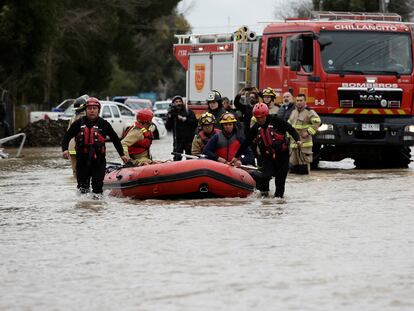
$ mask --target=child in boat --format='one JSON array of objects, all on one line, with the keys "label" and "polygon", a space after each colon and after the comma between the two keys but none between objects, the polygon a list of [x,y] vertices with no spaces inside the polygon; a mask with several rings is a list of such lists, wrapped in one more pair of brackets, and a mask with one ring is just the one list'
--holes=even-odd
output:
[{"label": "child in boat", "polygon": [[152,143],[153,139],[153,134],[149,129],[153,116],[153,112],[149,109],[145,108],[138,111],[136,115],[136,122],[134,122],[134,125],[127,129],[126,133],[124,137],[121,142],[125,154],[128,158],[131,163],[135,166],[148,165],[153,163],[150,153],[150,147]]}]

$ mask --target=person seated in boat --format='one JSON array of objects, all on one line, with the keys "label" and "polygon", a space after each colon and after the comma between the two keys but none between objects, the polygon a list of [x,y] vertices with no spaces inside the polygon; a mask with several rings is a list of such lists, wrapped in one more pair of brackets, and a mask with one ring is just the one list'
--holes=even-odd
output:
[{"label": "person seated in boat", "polygon": [[150,147],[152,143],[153,139],[153,135],[149,128],[150,128],[153,117],[153,112],[149,109],[145,108],[137,111],[136,120],[132,126],[127,129],[121,142],[124,152],[130,162],[135,166],[148,165],[153,163],[150,154]]},{"label": "person seated in boat", "polygon": [[177,153],[174,157],[174,161],[179,161],[183,158],[180,154],[184,153],[190,155],[191,153],[192,142],[197,125],[197,121],[196,117],[194,113],[184,102],[182,97],[177,95],[172,100],[167,116],[166,124],[165,125],[167,130],[172,131],[173,135],[173,152]]},{"label": "person seated in boat", "polygon": [[207,158],[213,160],[226,164],[232,164],[236,166],[244,165],[253,163],[254,159],[252,151],[250,147],[244,149],[244,151],[235,161],[231,162],[235,157],[235,155],[241,145],[245,140],[245,139],[241,131],[236,126],[237,121],[235,117],[232,113],[224,113],[221,118],[220,123],[223,128],[223,130],[215,134],[208,142],[204,148],[203,152]]},{"label": "person seated in boat", "polygon": [[275,184],[276,188],[274,196],[276,197],[283,198],[285,189],[285,183],[289,168],[289,143],[287,139],[289,133],[293,140],[301,146],[300,138],[296,130],[286,121],[275,115],[270,115],[268,106],[263,103],[257,103],[253,109],[253,114],[257,121],[249,130],[246,139],[235,154],[235,158],[230,162],[237,163],[239,157],[244,151],[247,146],[252,146],[256,142],[261,154],[262,160],[260,169],[251,173],[252,177],[256,180],[256,187],[266,198],[269,194],[269,183],[272,177],[275,176]]},{"label": "person seated in boat", "polygon": [[204,112],[201,116],[199,120],[199,125],[200,129],[193,139],[191,153],[197,156],[203,154],[204,147],[212,136],[216,134],[221,130],[215,128],[215,123],[216,121],[214,115],[208,112]]}]

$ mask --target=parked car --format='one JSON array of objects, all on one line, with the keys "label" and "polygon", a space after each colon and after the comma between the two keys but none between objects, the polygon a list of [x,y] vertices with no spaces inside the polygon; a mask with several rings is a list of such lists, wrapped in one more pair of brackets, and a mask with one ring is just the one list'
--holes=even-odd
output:
[{"label": "parked car", "polygon": [[151,101],[147,99],[131,98],[127,98],[124,103],[127,106],[136,111],[142,109],[147,108],[152,110],[152,103]]},{"label": "parked car", "polygon": [[155,101],[153,107],[154,115],[162,119],[163,119],[164,122],[166,122],[167,118],[168,111],[170,107],[171,101],[172,100],[167,100],[165,101]]},{"label": "parked car", "polygon": [[[123,104],[117,102],[107,101],[100,101],[101,105],[100,116],[109,122],[112,126],[117,134],[121,139],[126,129],[132,125],[135,121],[136,112],[129,107]],[[154,133],[154,139],[159,139],[167,135],[167,131],[165,127],[164,122],[159,117],[154,117],[152,121],[153,125],[150,130]],[[71,119],[75,112],[73,104],[58,118],[65,120]]]},{"label": "parked car", "polygon": [[58,106],[54,107],[51,111],[34,111],[30,112],[30,122],[32,123],[41,120],[50,119],[54,120],[58,120],[59,118],[68,107],[72,105],[75,99],[65,99],[65,100],[61,102]]}]

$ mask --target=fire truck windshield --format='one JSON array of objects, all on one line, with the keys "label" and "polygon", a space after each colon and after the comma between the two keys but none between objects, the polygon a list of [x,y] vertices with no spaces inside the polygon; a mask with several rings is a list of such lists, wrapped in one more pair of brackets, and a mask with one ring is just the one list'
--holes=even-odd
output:
[{"label": "fire truck windshield", "polygon": [[412,63],[411,40],[409,34],[397,33],[373,32],[363,32],[345,31],[341,32],[337,31],[333,32],[325,31],[327,32],[321,32],[319,42],[324,42],[321,46],[321,59],[325,72],[329,73],[350,74],[391,74],[389,75],[411,74],[412,70]]}]

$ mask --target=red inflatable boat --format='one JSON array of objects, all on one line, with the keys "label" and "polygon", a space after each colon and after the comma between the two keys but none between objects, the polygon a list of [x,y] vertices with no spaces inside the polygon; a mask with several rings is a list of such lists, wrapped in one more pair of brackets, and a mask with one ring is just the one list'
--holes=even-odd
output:
[{"label": "red inflatable boat", "polygon": [[113,171],[106,174],[104,181],[104,189],[111,189],[110,194],[116,196],[126,196],[140,199],[161,198],[200,198],[223,197],[246,197],[253,192],[255,183],[252,177],[244,170],[210,160],[202,159],[162,163],[137,167],[121,168]]}]

